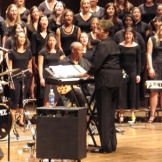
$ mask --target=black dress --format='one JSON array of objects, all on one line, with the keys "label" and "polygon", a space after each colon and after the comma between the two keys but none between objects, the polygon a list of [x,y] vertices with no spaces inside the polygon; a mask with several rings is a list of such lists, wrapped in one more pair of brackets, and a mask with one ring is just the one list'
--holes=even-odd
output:
[{"label": "black dress", "polygon": [[53,18],[49,18],[49,29],[55,33],[56,33],[57,28],[61,27],[63,25],[61,24],[56,24],[56,22]]},{"label": "black dress", "polygon": [[26,23],[27,22],[27,18],[30,13],[31,12],[27,9],[24,9],[26,10],[22,13],[20,15],[21,20]]},{"label": "black dress", "polygon": [[144,4],[142,4],[138,7],[141,11],[142,15],[142,21],[146,23],[147,25],[153,18],[154,20],[155,15],[156,17],[157,3],[154,3],[154,5],[150,7],[148,7]]},{"label": "black dress", "polygon": [[117,108],[120,83],[122,78],[122,72],[119,64],[119,60],[120,52],[119,48],[114,41],[113,38],[107,38],[104,40],[102,40],[96,48],[94,55],[94,60],[92,65],[90,69],[87,73],[90,75],[94,75],[95,77],[95,88],[96,100],[98,119],[98,125],[101,144],[101,151],[109,152],[110,153],[116,150],[117,142],[115,128],[115,119],[114,117],[116,106]]},{"label": "black dress", "polygon": [[136,76],[139,75],[140,77],[141,65],[141,50],[139,45],[138,45],[134,47],[125,47],[121,45],[119,45],[119,48],[121,52],[120,60],[121,68],[125,70],[125,71],[129,77],[129,78],[128,82],[124,82],[121,86],[120,88],[119,103],[119,108],[128,109],[135,108],[139,108],[139,84],[136,84]]},{"label": "black dress", "polygon": [[7,49],[11,49],[12,47],[13,39],[14,38],[11,37],[7,38],[7,39],[5,43],[5,46],[3,46]]},{"label": "black dress", "polygon": [[149,29],[148,24],[144,23],[145,22],[141,21],[139,22],[136,24],[135,24],[134,28],[136,32],[140,33],[144,41],[146,42],[146,31],[150,30]]},{"label": "black dress", "polygon": [[85,54],[83,51],[83,56],[82,57],[86,59],[91,63],[92,63],[93,59],[94,52],[94,48],[90,48],[89,50],[87,47]]},{"label": "black dress", "polygon": [[[62,51],[60,50],[55,53],[52,54],[47,52],[45,49],[43,49],[39,52],[39,56],[40,55],[44,57],[43,64],[43,78],[46,79],[46,77],[50,74],[44,69],[47,68],[50,66],[54,66],[59,65],[60,56],[64,55]],[[48,98],[49,92],[50,92],[50,88],[53,88],[54,90],[55,96],[58,100],[59,96],[56,90],[56,86],[49,85],[45,85],[45,87],[41,87],[44,95],[44,98]]]},{"label": "black dress", "polygon": [[[156,40],[154,36],[153,37],[152,35],[151,40],[153,44],[152,60],[153,68],[155,72],[155,77],[150,80],[162,80],[162,41],[159,42],[159,45],[157,45]],[[162,92],[162,90],[160,89],[150,89],[150,91],[155,92]]]},{"label": "black dress", "polygon": [[42,36],[39,32],[35,31],[34,33],[33,31],[31,43],[32,51],[33,56],[35,56],[36,61],[36,65],[38,62],[38,55],[41,50],[45,45],[47,36],[44,38]]},{"label": "black dress", "polygon": [[[28,48],[27,48],[24,53],[20,53],[13,49],[11,49],[8,55],[9,59],[12,60],[12,69],[20,68],[18,69],[21,69],[13,73],[13,75],[18,73],[22,71],[22,70],[26,70],[28,68],[28,64],[29,62],[32,58],[32,54],[30,49]],[[19,104],[19,107],[22,108],[23,106],[22,102],[23,98],[22,89],[22,76],[21,74],[13,78],[14,86],[15,86],[15,90],[11,90],[11,100],[12,104],[11,108],[15,109],[17,108],[17,104]],[[24,83],[25,87],[24,92],[24,98],[26,98],[27,91],[29,87],[29,78],[30,80],[29,74],[30,73],[26,72],[24,78]]]},{"label": "black dress", "polygon": [[[14,25],[12,26],[7,27],[7,35],[8,37],[12,35],[10,34],[12,34]],[[23,21],[19,22],[21,23],[23,27],[26,27],[26,23]]]},{"label": "black dress", "polygon": [[122,20],[128,13],[129,15],[134,6],[130,3],[129,2],[130,7],[129,11],[125,11],[123,8],[123,10],[117,11],[117,16],[120,17],[118,18]]},{"label": "black dress", "polygon": [[100,42],[100,40],[96,39],[93,38],[91,33],[92,32],[88,33],[88,37],[91,45],[95,48],[96,48],[96,47]]},{"label": "black dress", "polygon": [[51,17],[49,16],[53,14],[53,11],[49,10],[47,6],[46,1],[45,1],[41,3],[40,4],[38,7],[38,9],[44,14],[42,15],[46,15],[47,17]]},{"label": "black dress", "polygon": [[93,15],[93,16],[98,18],[101,19],[103,18],[105,10],[103,7],[97,6],[97,11],[95,12],[94,13],[91,9],[90,11]]},{"label": "black dress", "polygon": [[89,33],[91,31],[90,27],[90,23],[93,17],[94,19],[94,17],[95,16],[91,15],[88,20],[85,21],[81,16],[79,12],[78,14],[75,14],[74,17],[73,24],[79,27],[80,27],[82,33],[83,32]]},{"label": "black dress", "polygon": [[[38,66],[38,55],[42,48],[45,46],[47,35],[46,38],[43,38],[39,32],[37,31],[35,31],[34,33],[33,31],[31,45],[32,53],[35,58],[35,62]],[[35,71],[33,72],[38,75],[34,76],[36,77],[37,86],[36,91],[37,102],[37,106],[43,106],[43,91],[41,90],[39,78],[38,73],[39,72]]]},{"label": "black dress", "polygon": [[65,55],[67,56],[70,55],[71,52],[70,47],[71,43],[75,42],[76,40],[77,42],[78,37],[78,33],[79,27],[75,26],[73,26],[74,28],[73,27],[73,32],[70,34],[66,34],[64,31],[63,27],[58,28],[60,29],[60,36],[61,42],[61,46]]},{"label": "black dress", "polygon": [[[146,58],[145,55],[145,51],[146,53],[145,48],[145,42],[142,37],[141,34],[140,34],[137,32],[136,32],[134,40],[139,46],[140,44],[141,50],[141,66],[144,67],[145,67]],[[114,38],[115,42],[118,44],[124,41],[124,30],[120,30],[122,31],[119,31],[115,34],[113,38]]]}]

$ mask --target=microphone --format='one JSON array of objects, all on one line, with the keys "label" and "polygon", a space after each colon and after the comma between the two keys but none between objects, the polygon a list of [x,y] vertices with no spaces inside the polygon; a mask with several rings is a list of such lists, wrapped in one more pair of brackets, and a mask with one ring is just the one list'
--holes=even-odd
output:
[{"label": "microphone", "polygon": [[1,47],[0,46],[0,50],[1,50],[7,53],[9,52],[9,50],[5,48]]}]

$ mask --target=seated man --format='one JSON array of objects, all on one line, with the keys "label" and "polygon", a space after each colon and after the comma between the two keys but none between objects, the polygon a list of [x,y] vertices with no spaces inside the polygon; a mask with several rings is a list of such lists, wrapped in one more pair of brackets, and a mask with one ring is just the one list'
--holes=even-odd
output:
[{"label": "seated man", "polygon": [[[71,50],[71,54],[62,60],[60,60],[60,64],[63,65],[80,65],[83,69],[87,71],[87,69],[88,71],[91,65],[89,61],[83,58],[82,57],[83,47],[81,43],[79,42],[73,42],[70,47]],[[81,90],[80,87],[76,87],[74,88],[79,104],[79,106],[84,107],[85,105],[85,100]],[[73,95],[71,91],[66,94],[65,93],[65,97],[69,98],[71,100],[73,97]]]}]

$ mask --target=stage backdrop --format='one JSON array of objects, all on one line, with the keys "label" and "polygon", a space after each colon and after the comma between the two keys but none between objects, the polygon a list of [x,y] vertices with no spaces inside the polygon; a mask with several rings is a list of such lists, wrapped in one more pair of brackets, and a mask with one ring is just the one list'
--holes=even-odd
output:
[{"label": "stage backdrop", "polygon": [[[72,9],[75,13],[79,12],[79,6],[80,0],[61,0],[66,4],[67,8],[68,8]],[[8,6],[14,2],[14,0],[0,0],[0,15],[5,18],[5,13]],[[42,2],[44,1],[42,0],[26,0],[26,6],[29,10],[32,6],[36,5],[37,6]],[[108,2],[113,2],[113,0],[99,0],[99,5],[104,7]],[[141,1],[137,0],[130,0],[131,3],[135,6],[137,6],[142,3],[142,0]],[[159,3],[162,3],[162,0],[155,0]]]}]

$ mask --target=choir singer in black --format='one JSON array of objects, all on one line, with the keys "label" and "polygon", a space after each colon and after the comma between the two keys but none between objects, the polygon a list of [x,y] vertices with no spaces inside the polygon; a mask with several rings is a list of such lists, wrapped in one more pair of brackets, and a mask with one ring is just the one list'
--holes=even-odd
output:
[{"label": "choir singer in black", "polygon": [[108,20],[100,20],[99,24],[98,25],[98,34],[97,32],[98,38],[102,40],[101,41],[95,50],[93,63],[90,69],[85,74],[81,74],[81,76],[85,77],[87,76],[94,75],[95,79],[95,90],[96,98],[97,110],[99,131],[101,146],[99,149],[90,151],[93,153],[110,153],[116,150],[117,143],[115,127],[115,109],[117,108],[118,100],[119,89],[120,83],[122,79],[122,72],[120,67],[119,60],[120,52],[118,47],[112,38],[114,26],[112,22]]}]

